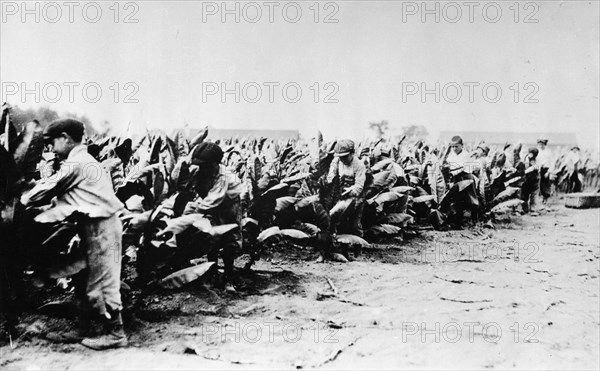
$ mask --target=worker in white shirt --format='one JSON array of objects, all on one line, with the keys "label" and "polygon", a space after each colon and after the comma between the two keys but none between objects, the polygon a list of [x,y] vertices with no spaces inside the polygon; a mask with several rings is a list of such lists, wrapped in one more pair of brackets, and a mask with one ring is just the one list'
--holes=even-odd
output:
[{"label": "worker in white shirt", "polygon": [[464,180],[464,174],[472,174],[474,167],[479,163],[464,149],[462,137],[458,136],[454,136],[451,140],[450,144],[451,150],[446,160],[448,166],[453,177],[457,177],[462,179],[455,179],[454,182]]},{"label": "worker in white shirt", "polygon": [[479,205],[476,187],[476,177],[472,175],[473,169],[479,165],[478,161],[471,156],[463,147],[463,139],[459,136],[453,136],[450,144],[451,150],[446,159],[444,165],[448,167],[452,176],[452,183],[456,183],[460,181],[469,180],[473,180],[473,184],[464,191],[460,193],[459,198],[456,202],[456,218],[453,224],[459,229],[462,225],[462,221],[465,208],[470,211],[472,221],[476,223],[478,219],[478,213]]},{"label": "worker in white shirt", "polygon": [[348,225],[339,225],[340,220],[332,220],[332,230],[339,232],[342,231],[360,236],[364,235],[361,222],[364,206],[364,188],[366,180],[366,169],[364,164],[354,155],[355,151],[355,146],[353,141],[347,139],[338,141],[335,148],[335,157],[330,166],[326,180],[327,184],[332,184],[337,177],[339,181],[339,192],[341,195],[341,199],[354,199],[354,213],[349,219]]},{"label": "worker in white shirt", "polygon": [[[86,269],[82,273],[85,279],[76,289],[78,299],[79,319],[78,328],[70,331],[53,332],[46,335],[50,340],[62,342],[80,342],[84,345],[95,350],[101,350],[126,346],[128,342],[124,331],[121,313],[122,305],[120,290],[121,259],[122,249],[122,224],[117,214],[123,209],[123,205],[115,195],[110,176],[102,166],[88,153],[87,148],[83,143],[84,125],[79,121],[71,119],[60,119],[49,123],[44,132],[44,139],[61,162],[61,166],[55,177],[38,182],[35,187],[21,197],[21,203],[27,207],[34,207],[52,203],[51,207],[35,217],[35,221],[42,223],[54,223],[69,219],[76,220],[81,243],[85,250]],[[93,336],[91,322],[94,312],[104,320],[105,326],[103,333],[99,337]]]},{"label": "worker in white shirt", "polygon": [[550,177],[554,167],[554,156],[551,150],[547,147],[548,139],[540,139],[537,141],[538,153],[536,161],[539,167],[540,171],[539,175],[540,179],[540,194],[542,197],[544,203],[546,203],[549,198],[551,194],[551,185],[552,183]]},{"label": "worker in white shirt", "polygon": [[582,188],[582,183],[579,177],[579,169],[581,166],[580,148],[578,146],[574,146],[565,156],[566,169],[568,174],[567,183],[567,193],[572,193],[581,192]]}]

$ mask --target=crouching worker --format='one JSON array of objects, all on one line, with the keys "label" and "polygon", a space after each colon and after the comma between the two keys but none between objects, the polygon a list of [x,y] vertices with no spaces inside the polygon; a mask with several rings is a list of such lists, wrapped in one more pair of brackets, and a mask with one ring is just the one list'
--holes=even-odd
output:
[{"label": "crouching worker", "polygon": [[334,159],[331,163],[326,180],[326,184],[332,184],[337,180],[338,192],[341,200],[348,199],[354,199],[352,215],[348,217],[346,225],[342,225],[344,221],[332,217],[331,228],[333,233],[348,233],[363,237],[363,230],[361,221],[363,213],[365,199],[364,192],[364,188],[366,180],[366,167],[359,159],[354,156],[355,149],[353,140],[340,140],[336,145]]},{"label": "crouching worker", "polygon": [[[76,285],[76,293],[78,297],[79,323],[77,330],[58,334],[54,333],[48,334],[49,339],[67,342],[79,342],[92,349],[99,350],[126,346],[128,342],[124,331],[121,313],[122,307],[120,291],[121,258],[122,252],[122,225],[117,213],[124,207],[115,195],[110,176],[96,160],[87,151],[87,147],[81,143],[85,131],[83,123],[72,119],[62,119],[51,122],[44,131],[44,138],[47,144],[51,145],[57,160],[62,162],[57,174],[40,182],[30,191],[21,197],[21,201],[25,206],[32,207],[46,204],[52,201],[52,207],[34,217],[36,222],[45,223],[56,223],[67,219],[76,222],[81,245],[86,262],[86,268],[79,274],[81,283]],[[91,337],[91,320],[94,314],[99,315],[105,323],[103,334],[97,337]]]},{"label": "crouching worker", "polygon": [[219,245],[210,252],[208,258],[212,261],[217,262],[220,249],[224,265],[225,279],[225,290],[230,291],[235,291],[232,282],[235,256],[240,253],[242,246],[241,224],[242,216],[241,202],[242,184],[235,174],[227,171],[224,165],[220,165],[223,157],[223,151],[216,143],[204,142],[194,148],[192,155],[192,164],[199,167],[194,180],[195,190],[198,196],[194,201],[187,203],[184,214],[198,213],[205,214],[212,219],[213,225],[236,224],[241,227],[220,237]]}]

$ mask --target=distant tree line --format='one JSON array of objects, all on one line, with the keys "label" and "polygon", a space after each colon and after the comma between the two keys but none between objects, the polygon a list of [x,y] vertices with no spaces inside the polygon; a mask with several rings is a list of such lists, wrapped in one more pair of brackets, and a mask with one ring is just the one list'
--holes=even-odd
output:
[{"label": "distant tree line", "polygon": [[81,116],[71,113],[65,113],[60,115],[54,110],[47,107],[43,107],[23,109],[17,106],[12,106],[10,113],[10,119],[16,129],[20,132],[26,123],[37,119],[43,127],[44,127],[52,121],[61,118],[73,118],[82,122],[85,126],[86,134],[91,137],[98,133],[87,116],[83,115]]}]

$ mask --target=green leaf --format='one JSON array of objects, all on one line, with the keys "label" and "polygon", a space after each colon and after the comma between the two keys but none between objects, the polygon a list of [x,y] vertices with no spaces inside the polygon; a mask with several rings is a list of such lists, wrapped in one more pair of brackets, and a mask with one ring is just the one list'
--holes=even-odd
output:
[{"label": "green leaf", "polygon": [[297,222],[292,227],[307,234],[308,236],[313,237],[317,235],[321,230],[320,228],[313,224],[309,223]]},{"label": "green leaf", "polygon": [[278,226],[275,226],[268,228],[261,232],[258,237],[257,240],[259,242],[263,242],[273,237],[281,236],[281,231],[279,227]]},{"label": "green leaf", "polygon": [[340,243],[347,245],[354,246],[369,247],[370,245],[367,241],[360,237],[355,235],[345,234],[341,234],[336,237],[336,240]]},{"label": "green leaf", "polygon": [[152,164],[156,164],[160,162],[160,155],[162,144],[162,140],[160,136],[156,136],[154,139],[150,148],[150,156],[149,163]]},{"label": "green leaf", "polygon": [[282,180],[282,182],[287,183],[293,183],[307,178],[310,177],[311,174],[307,172],[303,172],[292,176],[287,177]]},{"label": "green leaf", "polygon": [[242,219],[242,226],[245,227],[248,225],[253,225],[257,227],[258,227],[259,223],[257,220],[249,217],[245,217],[247,218]]},{"label": "green leaf", "polygon": [[281,231],[280,229],[280,234],[285,237],[288,237],[294,239],[307,239],[311,237],[307,234],[303,232],[296,229],[282,229]]},{"label": "green leaf", "polygon": [[375,236],[391,236],[399,234],[401,232],[401,228],[390,224],[380,224],[382,225],[378,225],[371,227],[367,232]]},{"label": "green leaf", "polygon": [[513,211],[521,211],[524,201],[523,201],[519,199],[513,199],[506,201],[502,202],[495,206],[491,209],[491,213],[496,214],[502,214],[507,213]]},{"label": "green leaf", "polygon": [[285,197],[281,197],[276,199],[275,213],[276,212],[280,212],[287,209],[292,206],[298,201],[295,197],[287,196]]},{"label": "green leaf", "polygon": [[317,195],[312,195],[314,196],[309,196],[302,199],[295,204],[297,209],[301,209],[305,207],[309,206],[314,203],[319,202],[319,196]]},{"label": "green leaf", "polygon": [[385,192],[369,200],[369,203],[375,202],[380,205],[397,201],[399,199],[403,196],[395,192]]},{"label": "green leaf", "polygon": [[161,203],[163,199],[163,195],[165,184],[165,179],[163,173],[160,171],[158,171],[154,173],[153,185],[153,192],[155,205],[157,205]]},{"label": "green leaf", "polygon": [[331,256],[331,260],[336,262],[347,263],[349,262],[348,259],[341,254],[339,253],[332,253]]},{"label": "green leaf", "polygon": [[280,183],[270,188],[261,195],[263,196],[267,196],[267,195],[275,197],[280,194],[285,192],[284,191],[290,186],[288,184],[284,183]]},{"label": "green leaf", "polygon": [[431,195],[423,195],[425,196],[421,196],[413,198],[413,204],[424,203],[430,203],[430,202],[435,200],[435,196]]},{"label": "green leaf", "polygon": [[513,198],[516,198],[518,195],[519,188],[515,187],[509,187],[503,191],[498,194],[492,201],[491,205],[494,206]]},{"label": "green leaf", "polygon": [[352,202],[353,204],[353,199],[344,199],[346,200],[341,200],[336,203],[336,204],[330,211],[331,218],[340,218],[346,214],[351,208]]},{"label": "green leaf", "polygon": [[175,218],[167,221],[167,227],[163,230],[158,232],[156,235],[158,237],[162,236],[170,232],[176,235],[184,231],[196,223],[203,223],[204,219],[208,221],[203,214],[190,214]]},{"label": "green leaf", "polygon": [[160,286],[170,289],[179,288],[204,276],[210,269],[215,263],[213,262],[206,262],[201,264],[183,269],[173,273],[164,278],[160,282]]},{"label": "green leaf", "polygon": [[414,222],[414,218],[410,215],[405,213],[393,213],[385,216],[383,220],[386,224],[390,224],[395,225],[402,227],[404,227],[409,224],[411,224]]},{"label": "green leaf", "polygon": [[200,232],[208,234],[214,237],[217,236],[221,236],[226,234],[240,227],[236,224],[223,224],[225,225],[212,226],[209,220],[205,218],[197,220],[192,225],[200,231]]},{"label": "green leaf", "polygon": [[190,144],[190,148],[194,148],[196,146],[200,144],[207,138],[208,134],[208,126],[206,126],[191,140]]},{"label": "green leaf", "polygon": [[47,251],[52,250],[54,251],[65,250],[69,243],[72,239],[77,233],[77,229],[75,224],[71,223],[62,223],[58,224],[53,233],[47,239],[43,241],[41,245],[43,249]]},{"label": "green leaf", "polygon": [[37,120],[35,120],[26,124],[24,129],[16,140],[16,146],[14,149],[13,155],[17,167],[20,171],[27,179],[31,179],[35,177],[38,163],[42,160],[42,154],[44,150],[43,128],[42,127]]}]

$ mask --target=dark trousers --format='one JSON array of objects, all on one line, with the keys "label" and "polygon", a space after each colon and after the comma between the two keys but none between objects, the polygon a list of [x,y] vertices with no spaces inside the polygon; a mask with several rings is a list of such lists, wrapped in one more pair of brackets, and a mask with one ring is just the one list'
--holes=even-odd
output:
[{"label": "dark trousers", "polygon": [[544,203],[551,195],[551,181],[549,178],[549,168],[543,166],[540,170],[540,179],[539,186],[540,194],[543,198]]}]

